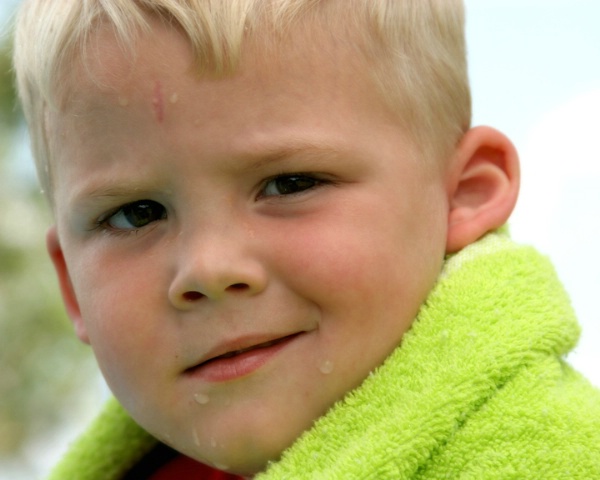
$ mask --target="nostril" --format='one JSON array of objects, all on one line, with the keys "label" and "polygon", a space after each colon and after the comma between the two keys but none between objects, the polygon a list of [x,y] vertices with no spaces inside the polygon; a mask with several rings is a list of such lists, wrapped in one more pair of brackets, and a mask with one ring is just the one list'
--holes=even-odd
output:
[{"label": "nostril", "polygon": [[[198,301],[207,296],[199,291],[195,290],[190,290],[182,294],[182,299],[186,302],[194,302]],[[236,283],[228,286],[225,290],[226,292],[243,291],[248,289],[251,287],[245,283]],[[208,295],[208,296],[212,298],[212,295]]]},{"label": "nostril", "polygon": [[185,300],[191,302],[201,299],[204,295],[202,293],[195,291],[188,291],[183,294],[184,301]]}]

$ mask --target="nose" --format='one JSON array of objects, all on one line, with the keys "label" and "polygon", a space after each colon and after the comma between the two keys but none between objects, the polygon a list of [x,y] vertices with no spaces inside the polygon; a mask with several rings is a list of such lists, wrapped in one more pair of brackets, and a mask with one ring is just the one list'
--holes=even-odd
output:
[{"label": "nose", "polygon": [[205,232],[187,235],[181,234],[178,238],[175,249],[176,263],[176,270],[170,286],[168,294],[170,303],[177,309],[186,310],[201,302],[217,301],[236,296],[250,296],[257,295],[265,289],[268,280],[266,270],[255,244],[247,235],[228,230],[219,234]]}]

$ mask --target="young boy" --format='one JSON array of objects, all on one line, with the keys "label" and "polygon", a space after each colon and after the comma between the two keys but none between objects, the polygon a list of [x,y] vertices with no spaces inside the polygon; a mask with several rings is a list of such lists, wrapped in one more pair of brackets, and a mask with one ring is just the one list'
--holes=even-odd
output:
[{"label": "young boy", "polygon": [[334,479],[365,478],[600,478],[600,394],[560,358],[576,343],[578,328],[567,299],[548,262],[531,249],[514,245],[501,229],[516,203],[519,179],[518,157],[509,140],[492,128],[470,128],[470,102],[466,71],[462,5],[448,0],[378,1],[356,0],[303,1],[113,0],[28,0],[22,8],[17,29],[15,63],[20,92],[30,128],[39,174],[56,219],[46,238],[69,315],[81,340],[90,344],[115,398],[54,472],[53,478],[287,478]]}]

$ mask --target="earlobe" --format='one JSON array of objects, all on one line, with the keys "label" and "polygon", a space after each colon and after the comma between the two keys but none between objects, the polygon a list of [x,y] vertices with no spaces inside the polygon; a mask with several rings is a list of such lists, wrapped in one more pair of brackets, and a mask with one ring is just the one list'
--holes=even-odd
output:
[{"label": "earlobe", "polygon": [[74,325],[76,333],[80,340],[89,344],[89,338],[84,324],[82,319],[80,310],[72,284],[56,229],[56,227],[51,227],[47,233],[46,239],[47,249],[56,271],[58,278],[63,300],[67,313]]},{"label": "earlobe", "polygon": [[449,209],[446,253],[453,253],[474,242],[488,232],[501,227],[507,221],[515,206],[518,195],[520,177],[519,172],[519,160],[516,150],[508,138],[501,133],[488,127],[478,127],[470,130],[463,137],[450,166],[448,192],[450,209]]}]

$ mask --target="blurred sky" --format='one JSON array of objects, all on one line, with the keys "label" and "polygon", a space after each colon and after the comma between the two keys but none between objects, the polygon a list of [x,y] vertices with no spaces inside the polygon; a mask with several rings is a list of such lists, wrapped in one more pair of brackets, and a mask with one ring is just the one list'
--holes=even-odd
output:
[{"label": "blurred sky", "polygon": [[[500,129],[512,139],[521,153],[523,181],[520,201],[511,223],[512,234],[517,240],[534,244],[552,258],[571,296],[583,327],[582,341],[570,360],[600,387],[600,303],[595,300],[600,297],[600,174],[600,150],[596,145],[600,138],[600,0],[467,0],[467,36],[474,109],[474,125],[487,124]],[[5,34],[6,12],[20,0],[0,0],[0,33]],[[29,164],[26,171],[33,172]]]}]

